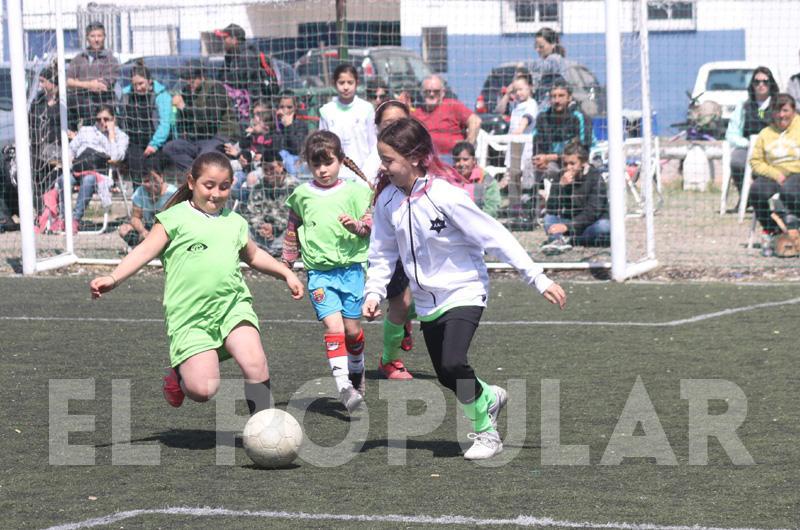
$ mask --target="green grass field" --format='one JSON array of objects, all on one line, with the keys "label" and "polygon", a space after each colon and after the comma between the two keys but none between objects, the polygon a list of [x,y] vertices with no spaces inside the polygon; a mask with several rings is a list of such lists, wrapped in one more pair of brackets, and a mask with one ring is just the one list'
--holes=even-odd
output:
[{"label": "green grass field", "polygon": [[[303,425],[308,438],[318,445],[337,446],[351,427],[369,428],[364,440],[344,447],[348,462],[331,468],[299,460],[290,469],[262,470],[251,466],[238,440],[224,439],[221,449],[235,452],[235,465],[217,465],[216,403],[188,403],[174,410],[162,400],[160,383],[168,352],[161,307],[162,279],[157,275],[133,279],[100,301],[90,301],[87,277],[0,278],[2,441],[0,503],[4,528],[86,527],[119,528],[379,527],[394,528],[433,525],[521,524],[557,528],[689,528],[794,528],[800,526],[800,391],[797,328],[800,286],[708,284],[568,284],[569,307],[561,313],[515,279],[494,279],[491,300],[471,349],[471,363],[483,379],[515,389],[499,424],[509,432],[504,465],[489,468],[462,460],[458,424],[461,413],[452,395],[446,393],[446,417],[437,430],[408,439],[404,465],[389,465],[389,447],[398,443],[387,422],[389,402],[379,397],[376,368],[381,326],[366,325],[368,360],[367,417],[349,420],[338,402],[322,395],[294,394],[303,387],[325,392],[332,387],[322,347],[321,326],[315,323],[309,301],[293,302],[279,283],[267,278],[248,278],[260,318],[278,407],[306,406]],[[736,385],[747,399],[746,417],[735,433],[755,463],[736,466],[721,443],[708,439],[708,465],[689,465],[689,402],[681,397],[681,379],[720,379]],[[660,465],[651,457],[625,458],[620,465],[599,465],[637,378],[641,379],[677,465]],[[95,430],[68,434],[70,446],[87,446],[94,454],[94,465],[50,465],[51,392],[63,379],[93,379],[94,399],[69,400],[69,415],[93,415]],[[560,444],[588,446],[590,465],[550,465],[542,459],[542,380],[560,381]],[[112,380],[130,381],[130,439],[134,447],[157,452],[147,465],[112,465],[112,455],[129,441],[112,438]],[[418,383],[438,387],[417,327],[415,350],[405,358]],[[724,400],[711,400],[708,414],[725,414]],[[633,436],[654,435],[651,422],[637,426]],[[225,378],[240,377],[234,362],[222,365]],[[381,391],[402,391],[403,382],[381,382]],[[423,403],[411,401],[408,414],[426,414]],[[229,511],[176,511],[205,507]]]}]

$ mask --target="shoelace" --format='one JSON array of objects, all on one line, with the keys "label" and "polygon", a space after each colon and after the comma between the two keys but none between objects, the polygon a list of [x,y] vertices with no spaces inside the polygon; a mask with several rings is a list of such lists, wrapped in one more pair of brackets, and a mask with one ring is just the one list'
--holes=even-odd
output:
[{"label": "shoelace", "polygon": [[483,432],[479,433],[468,433],[467,438],[488,447],[495,447],[498,441],[489,436],[487,432]]}]

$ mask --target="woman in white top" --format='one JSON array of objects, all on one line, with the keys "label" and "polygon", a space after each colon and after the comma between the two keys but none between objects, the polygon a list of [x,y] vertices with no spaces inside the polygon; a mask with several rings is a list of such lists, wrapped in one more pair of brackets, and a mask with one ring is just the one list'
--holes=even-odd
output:
[{"label": "woman in white top", "polygon": [[375,151],[377,143],[373,108],[371,104],[356,95],[358,83],[358,75],[355,67],[349,64],[341,64],[334,71],[333,80],[338,95],[320,109],[320,129],[334,132],[340,139],[345,155],[356,163],[359,167],[363,167],[371,152]]}]

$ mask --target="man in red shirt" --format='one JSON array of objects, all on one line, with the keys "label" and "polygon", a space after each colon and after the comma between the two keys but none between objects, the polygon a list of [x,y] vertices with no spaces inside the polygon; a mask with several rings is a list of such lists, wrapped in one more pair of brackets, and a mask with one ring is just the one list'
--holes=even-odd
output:
[{"label": "man in red shirt", "polygon": [[451,159],[451,152],[456,143],[466,140],[474,145],[481,125],[481,119],[458,100],[445,98],[445,86],[443,81],[439,76],[433,75],[426,78],[422,84],[424,104],[413,112],[413,117],[425,125],[431,135],[438,155],[450,163]]}]

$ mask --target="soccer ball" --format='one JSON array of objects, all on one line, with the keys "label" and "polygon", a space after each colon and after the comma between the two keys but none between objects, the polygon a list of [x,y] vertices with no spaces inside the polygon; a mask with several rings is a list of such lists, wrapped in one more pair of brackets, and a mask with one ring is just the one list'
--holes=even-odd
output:
[{"label": "soccer ball", "polygon": [[274,468],[288,465],[296,458],[304,436],[301,426],[293,416],[282,410],[272,408],[258,412],[249,419],[243,431],[243,443],[246,454],[258,467]]}]

